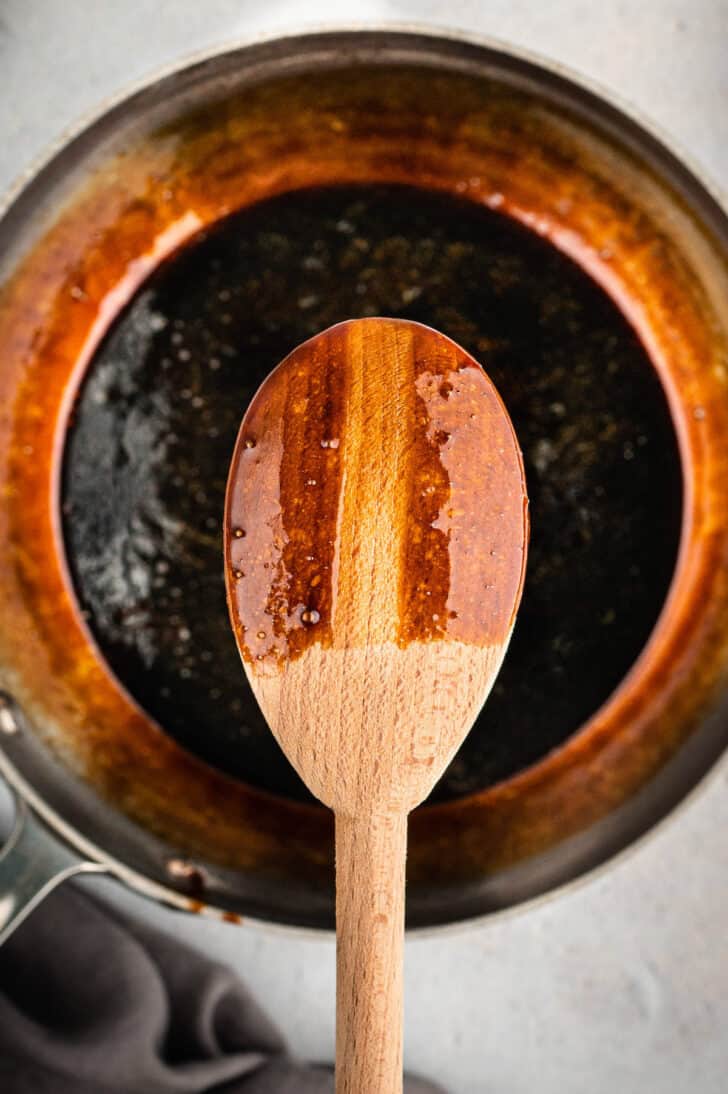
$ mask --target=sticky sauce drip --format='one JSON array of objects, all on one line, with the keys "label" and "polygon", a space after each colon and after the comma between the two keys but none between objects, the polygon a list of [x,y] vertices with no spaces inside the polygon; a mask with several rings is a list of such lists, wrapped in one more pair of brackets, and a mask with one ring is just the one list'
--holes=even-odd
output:
[{"label": "sticky sauce drip", "polygon": [[353,648],[389,641],[401,646],[436,639],[452,639],[479,645],[503,640],[510,624],[500,605],[513,602],[523,575],[523,552],[505,549],[515,541],[526,545],[527,523],[522,467],[515,437],[498,395],[479,365],[448,339],[414,323],[388,320],[363,320],[337,325],[293,352],[263,384],[246,415],[233,458],[226,509],[226,559],[228,594],[245,659],[262,669],[297,657],[313,643]]},{"label": "sticky sauce drip", "polygon": [[[294,657],[314,641],[331,642],[332,574],[335,544],[331,515],[338,505],[341,474],[340,438],[346,395],[346,376],[337,358],[317,350],[308,367],[297,367],[294,355],[281,364],[252,403],[236,446],[228,495],[226,541],[226,566],[228,574],[243,571],[246,578],[235,582],[234,593],[229,591],[239,632],[244,638],[244,655],[248,661],[279,661]],[[276,383],[284,373],[286,382]]]}]

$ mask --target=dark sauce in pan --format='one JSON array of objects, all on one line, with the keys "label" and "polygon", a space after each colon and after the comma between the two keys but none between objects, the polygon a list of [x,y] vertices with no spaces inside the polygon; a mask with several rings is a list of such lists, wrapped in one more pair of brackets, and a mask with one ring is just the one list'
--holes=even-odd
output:
[{"label": "dark sauce in pan", "polygon": [[531,507],[532,531],[525,593],[509,654],[483,714],[433,795],[444,800],[482,788],[533,763],[571,735],[607,698],[639,654],[659,614],[676,560],[681,506],[681,476],[676,440],[662,389],[643,346],[611,300],[576,265],[537,236],[497,213],[454,198],[399,186],[322,188],[288,194],[235,214],[188,245],[158,269],[117,320],[97,353],[79,394],[66,449],[63,498],[66,544],[79,600],[108,663],[138,702],[186,748],[248,783],[296,798],[307,794],[270,735],[243,674],[227,615],[222,569],[222,519],[225,482],[240,419],[263,377],[300,342],[339,320],[370,315],[396,315],[429,324],[455,340],[482,363],[505,400],[523,448]]}]

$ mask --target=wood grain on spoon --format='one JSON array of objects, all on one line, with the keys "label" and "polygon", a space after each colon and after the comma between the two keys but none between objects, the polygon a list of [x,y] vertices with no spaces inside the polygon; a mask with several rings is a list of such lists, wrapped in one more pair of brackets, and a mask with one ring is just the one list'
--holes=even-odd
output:
[{"label": "wood grain on spoon", "polygon": [[337,814],[337,1092],[391,1094],[401,1088],[401,964],[407,812],[425,798],[457,750],[487,696],[507,648],[523,584],[528,524],[523,467],[515,434],[499,396],[480,366],[453,342],[429,328],[402,320],[368,319],[339,324],[299,347],[266,379],[245,416],[233,457],[226,502],[226,580],[232,621],[246,672],[270,727],[307,786]]}]

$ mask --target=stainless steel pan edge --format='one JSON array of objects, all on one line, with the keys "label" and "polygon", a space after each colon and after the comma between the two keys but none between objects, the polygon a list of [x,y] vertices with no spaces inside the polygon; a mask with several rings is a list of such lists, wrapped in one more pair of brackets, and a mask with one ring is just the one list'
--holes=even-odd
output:
[{"label": "stainless steel pan edge", "polygon": [[[184,892],[153,878],[163,876],[173,850],[157,841],[150,855],[150,875],[129,868],[125,863],[83,836],[75,826],[63,819],[23,777],[11,756],[15,750],[10,739],[31,732],[23,723],[23,716],[8,699],[0,708],[0,737],[6,737],[7,748],[0,747],[0,772],[18,795],[15,828],[0,857],[0,941],[6,938],[47,893],[69,877],[89,873],[110,873],[143,895],[181,909],[200,911],[218,916],[227,914],[215,904],[215,878],[210,878],[204,906]],[[563,888],[578,862],[578,869],[593,869],[592,843],[602,837],[596,831],[591,839],[574,841],[564,849],[563,880],[556,883]],[[468,38],[459,39],[430,31],[406,28],[426,40],[439,39],[453,51],[459,46],[463,52],[463,65],[478,63],[472,56],[483,45],[494,48],[493,44]],[[519,890],[518,870],[498,881],[484,901],[490,906],[486,914],[503,913],[505,903],[512,903],[512,884]],[[593,91],[582,79],[565,72],[563,68],[514,50],[514,57],[536,62],[547,74],[557,78],[568,77],[577,90],[581,85],[588,94]],[[257,901],[249,895],[245,918],[270,923],[271,916],[265,897]],[[638,821],[632,819],[629,826],[650,824],[665,813],[646,802],[632,810]],[[700,748],[696,740],[696,768],[704,768],[707,753],[709,763],[721,753],[725,741]],[[329,902],[323,899],[321,909],[309,918],[310,927],[319,925],[321,912],[328,919]],[[321,33],[322,47],[331,47],[331,33],[346,33],[346,27]],[[483,892],[473,895],[473,916],[483,907]],[[199,63],[214,61],[221,53],[214,51],[194,60]],[[623,841],[606,839],[613,855],[623,845]],[[683,796],[682,790],[670,795],[674,806]],[[398,32],[389,28],[382,34],[398,39]],[[376,37],[372,27],[362,34],[364,39]],[[538,896],[520,905],[520,909],[544,898]],[[180,74],[186,70],[187,62],[173,71]],[[15,206],[7,203],[8,215],[14,215]],[[632,843],[621,855],[630,853],[636,845]],[[669,769],[665,769],[665,781],[671,781]],[[22,180],[31,187],[35,177]],[[128,101],[126,95],[118,99],[118,105]],[[44,166],[60,151],[58,146]],[[279,40],[290,46],[291,38]],[[411,57],[412,42],[406,56]],[[580,884],[581,877],[569,885]]]}]

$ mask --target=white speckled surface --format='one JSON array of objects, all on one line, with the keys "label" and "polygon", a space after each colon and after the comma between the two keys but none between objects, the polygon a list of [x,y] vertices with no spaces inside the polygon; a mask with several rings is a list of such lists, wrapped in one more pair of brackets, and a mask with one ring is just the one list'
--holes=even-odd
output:
[{"label": "white speckled surface", "polygon": [[[440,1080],[454,1094],[724,1094],[728,1086],[728,764],[725,760],[682,808],[637,847],[596,877],[533,908],[487,923],[411,940],[407,949],[406,1055],[409,1066]],[[616,0],[596,6],[592,0],[447,0],[309,0],[270,0],[266,5],[239,0],[126,0],[1,0],[0,19],[0,189],[17,177],[64,129],[137,80],[190,53],[263,34],[325,24],[427,24],[487,35],[533,50],[595,80],[657,124],[728,192],[728,0]],[[333,1048],[334,939],[219,924],[186,917],[152,906],[105,880],[92,887],[239,969],[267,1007],[286,1021],[295,1049],[312,1058],[331,1058]]]}]

